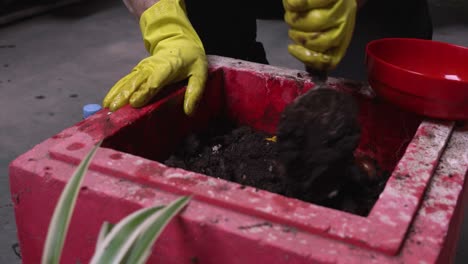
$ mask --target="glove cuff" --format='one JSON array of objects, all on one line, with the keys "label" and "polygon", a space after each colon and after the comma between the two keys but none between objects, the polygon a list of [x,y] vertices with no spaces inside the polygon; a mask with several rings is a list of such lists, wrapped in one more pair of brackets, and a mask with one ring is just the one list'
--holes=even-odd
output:
[{"label": "glove cuff", "polygon": [[196,42],[199,46],[203,48],[202,42],[190,22],[186,14],[185,5],[184,0],[161,0],[143,12],[140,18],[140,30],[141,30],[146,50],[152,55],[156,47],[160,42],[170,38],[184,37]]}]

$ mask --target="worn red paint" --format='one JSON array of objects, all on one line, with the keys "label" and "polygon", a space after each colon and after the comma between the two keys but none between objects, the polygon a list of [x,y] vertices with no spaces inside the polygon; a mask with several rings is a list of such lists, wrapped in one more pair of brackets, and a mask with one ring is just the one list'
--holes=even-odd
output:
[{"label": "worn red paint", "polygon": [[453,246],[463,207],[461,196],[466,194],[466,178],[468,163],[468,131],[451,123],[431,121],[398,109],[374,98],[371,90],[345,80],[332,79],[328,82],[333,87],[355,95],[359,103],[363,138],[355,155],[375,157],[380,166],[393,172],[385,189],[367,218],[361,217],[288,198],[280,195],[195,173],[167,167],[156,161],[166,157],[187,133],[206,127],[210,119],[217,117],[230,118],[241,124],[274,133],[282,109],[297,96],[314,87],[306,73],[217,57],[210,57],[211,68],[206,92],[198,110],[193,117],[186,117],[182,110],[183,88],[140,110],[126,107],[112,114],[102,111],[58,134],[39,144],[13,161],[10,167],[11,191],[15,201],[15,211],[24,264],[39,262],[47,227],[56,201],[66,181],[78,164],[96,142],[104,138],[104,143],[96,154],[84,183],[73,218],[63,257],[64,263],[87,262],[93,252],[95,239],[103,221],[115,222],[136,209],[153,204],[166,204],[182,194],[191,194],[193,198],[186,210],[170,224],[157,244],[150,261],[157,263],[187,263],[195,259],[201,263],[284,263],[341,262],[412,263],[419,261],[430,263],[446,263],[447,258],[453,257]]},{"label": "worn red paint", "polygon": [[120,153],[113,153],[115,154],[111,154],[109,157],[114,160],[118,160],[122,159],[122,154]]},{"label": "worn red paint", "polygon": [[81,148],[85,147],[85,145],[81,143],[77,142],[73,142],[75,143],[71,143],[67,148],[67,150],[73,151],[76,150],[83,149]]}]

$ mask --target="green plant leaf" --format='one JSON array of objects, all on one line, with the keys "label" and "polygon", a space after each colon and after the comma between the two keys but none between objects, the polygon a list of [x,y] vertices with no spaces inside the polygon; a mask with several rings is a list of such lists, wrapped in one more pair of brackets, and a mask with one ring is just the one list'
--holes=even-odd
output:
[{"label": "green plant leaf", "polygon": [[50,222],[41,262],[43,264],[57,264],[59,263],[63,246],[67,233],[72,213],[74,209],[81,184],[89,166],[89,164],[102,142],[102,140],[93,147],[93,148],[81,162],[70,179],[67,183],[59,199]]},{"label": "green plant leaf", "polygon": [[159,206],[155,207],[143,208],[138,210],[127,216],[114,226],[111,231],[98,246],[89,264],[114,263],[120,263],[126,254],[126,252],[136,239],[138,234],[134,235],[134,230],[136,230],[140,224],[144,222],[150,215],[164,208],[164,206]]},{"label": "green plant leaf", "polygon": [[96,249],[94,250],[97,250],[98,246],[103,242],[105,238],[110,232],[114,226],[114,225],[106,221],[102,224],[100,231],[98,235],[98,238],[96,244]]},{"label": "green plant leaf", "polygon": [[141,224],[140,230],[135,230],[135,232],[139,232],[139,237],[135,244],[134,244],[126,262],[126,263],[131,264],[144,264],[147,260],[150,255],[153,245],[160,235],[172,218],[178,214],[187,204],[191,198],[185,196],[178,199],[167,206],[165,208],[149,217],[145,222]]}]

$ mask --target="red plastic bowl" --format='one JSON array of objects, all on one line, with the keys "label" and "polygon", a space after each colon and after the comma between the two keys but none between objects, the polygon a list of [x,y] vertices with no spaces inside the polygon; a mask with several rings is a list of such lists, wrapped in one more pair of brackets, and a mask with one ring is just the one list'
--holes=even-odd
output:
[{"label": "red plastic bowl", "polygon": [[369,83],[378,95],[386,100],[407,110],[418,114],[436,118],[455,120],[468,120],[468,48],[436,41],[404,38],[385,38],[369,42],[366,48],[366,62]]}]

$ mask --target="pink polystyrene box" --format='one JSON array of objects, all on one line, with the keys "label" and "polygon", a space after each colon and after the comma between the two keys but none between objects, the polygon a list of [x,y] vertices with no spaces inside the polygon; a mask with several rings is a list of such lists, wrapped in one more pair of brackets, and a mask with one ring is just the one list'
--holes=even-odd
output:
[{"label": "pink polystyrene box", "polygon": [[146,107],[139,109],[127,107],[111,114],[103,110],[42,142],[13,161],[10,167],[11,194],[14,204],[23,263],[38,263],[52,212],[64,185],[78,164],[93,146],[103,138],[103,143],[92,162],[80,192],[63,253],[62,263],[87,263],[93,253],[98,232],[103,221],[115,222],[139,208],[156,204],[166,204],[181,195],[190,194],[194,196],[185,210],[171,222],[155,245],[150,262],[157,263],[420,263],[447,263],[453,258],[463,210],[462,196],[466,196],[466,181],[468,162],[468,127],[450,122],[433,121],[405,112],[374,97],[368,87],[348,80],[331,78],[327,81],[332,88],[352,93],[359,103],[362,138],[357,152],[371,156],[377,160],[380,166],[392,172],[383,192],[367,217],[358,216],[200,174],[166,166],[159,162],[167,156],[183,138],[191,132],[206,128],[209,121],[217,117],[227,118],[241,124],[273,134],[281,112],[288,103],[314,86],[305,72],[211,56],[210,73],[205,95],[195,116],[187,117],[182,110],[184,87],[179,88]]}]

